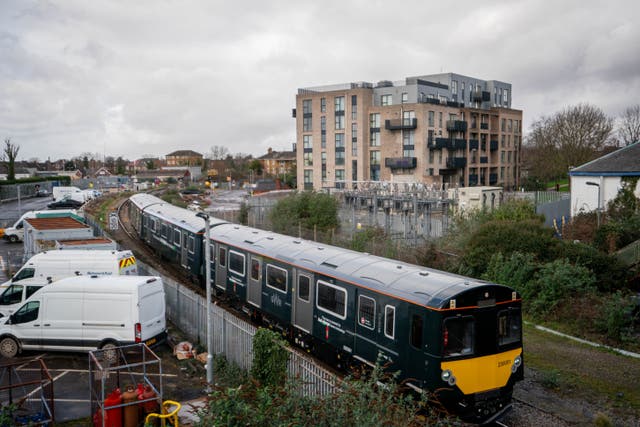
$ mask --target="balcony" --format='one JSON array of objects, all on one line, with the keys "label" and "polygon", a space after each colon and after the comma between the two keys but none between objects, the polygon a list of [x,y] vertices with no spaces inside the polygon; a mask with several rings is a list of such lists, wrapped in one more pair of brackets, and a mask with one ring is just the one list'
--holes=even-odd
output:
[{"label": "balcony", "polygon": [[429,145],[430,150],[431,149],[439,149],[446,148],[448,147],[449,139],[447,138],[443,138],[439,137],[434,139],[436,141]]},{"label": "balcony", "polygon": [[448,120],[446,123],[446,127],[449,132],[466,132],[467,128],[467,124],[465,121],[455,120]]},{"label": "balcony", "polygon": [[416,168],[417,164],[417,157],[402,157],[400,158],[385,158],[385,167],[392,169],[412,169]]},{"label": "balcony", "polygon": [[486,163],[484,164],[488,163],[488,157],[484,156],[486,157],[480,157],[480,162],[481,164]]},{"label": "balcony", "polygon": [[490,101],[491,99],[490,93],[486,91],[474,91],[473,93],[473,97],[472,97],[474,102],[483,102]]},{"label": "balcony", "polygon": [[470,141],[469,139],[469,149],[472,150],[477,150],[479,147],[479,140],[475,139],[471,139]]},{"label": "balcony", "polygon": [[447,158],[446,163],[447,168],[454,169],[461,169],[466,167],[466,160],[468,160],[464,157],[449,157],[451,158]]},{"label": "balcony", "polygon": [[452,140],[452,144],[447,148],[450,148],[456,150],[465,150],[467,145],[466,139],[462,139],[456,138]]},{"label": "balcony", "polygon": [[493,173],[489,175],[489,185],[493,185],[497,184],[498,180],[498,175]]},{"label": "balcony", "polygon": [[491,140],[490,143],[490,151],[494,151],[498,150],[499,144],[500,143],[496,140]]},{"label": "balcony", "polygon": [[487,130],[489,129],[489,124],[487,123],[481,123],[480,125],[480,129]]},{"label": "balcony", "polygon": [[416,129],[417,125],[417,118],[410,119],[403,119],[385,120],[385,129],[393,131],[394,130],[405,130]]}]

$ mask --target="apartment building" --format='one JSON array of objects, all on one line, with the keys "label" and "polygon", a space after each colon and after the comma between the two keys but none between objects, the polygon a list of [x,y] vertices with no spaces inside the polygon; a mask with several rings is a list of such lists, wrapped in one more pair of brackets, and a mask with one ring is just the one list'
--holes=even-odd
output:
[{"label": "apartment building", "polygon": [[458,186],[502,186],[508,189],[518,188],[522,137],[522,111],[511,108],[512,97],[511,84],[493,80],[487,81],[452,73],[408,77],[399,82],[381,81],[376,84],[361,82],[298,89],[293,115],[296,119],[296,140],[297,178],[299,188],[319,190],[325,188],[355,188],[360,182],[375,181],[423,183],[437,189]]}]

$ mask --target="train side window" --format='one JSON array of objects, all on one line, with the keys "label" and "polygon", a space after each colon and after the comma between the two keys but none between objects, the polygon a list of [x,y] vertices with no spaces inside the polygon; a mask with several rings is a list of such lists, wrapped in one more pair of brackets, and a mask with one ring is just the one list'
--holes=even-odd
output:
[{"label": "train side window", "polygon": [[266,270],[267,277],[266,281],[266,285],[281,292],[287,293],[287,280],[288,272],[281,268],[271,265],[267,265]]},{"label": "train side window", "polygon": [[255,281],[259,280],[260,278],[260,264],[259,260],[255,259],[251,259],[251,279]]},{"label": "train side window", "polygon": [[174,244],[178,246],[180,246],[181,242],[181,232],[179,229],[175,229],[174,232]]},{"label": "train side window", "polygon": [[498,312],[498,344],[501,346],[516,343],[521,340],[521,313],[519,309],[511,309]]},{"label": "train side window", "polygon": [[470,316],[452,317],[444,320],[443,331],[443,348],[445,357],[452,357],[472,354],[474,351],[474,319]]},{"label": "train side window", "polygon": [[219,250],[219,262],[220,266],[225,267],[226,265],[226,248],[222,247],[220,247]]},{"label": "train side window", "polygon": [[416,314],[412,314],[411,326],[410,343],[414,348],[421,349],[422,347],[423,322],[422,316]]},{"label": "train side window", "polygon": [[309,295],[310,293],[310,278],[301,274],[298,278],[298,298],[303,301],[308,302],[310,301]]},{"label": "train side window", "polygon": [[386,337],[393,339],[395,335],[395,306],[385,305],[385,324],[384,333]]},{"label": "train side window", "polygon": [[151,218],[149,218],[149,229],[153,232],[155,233],[156,231],[156,223],[155,219]]},{"label": "train side window", "polygon": [[316,297],[316,304],[319,309],[334,315],[342,319],[346,319],[347,293],[345,289],[322,281],[318,281],[316,289],[317,294]]},{"label": "train side window", "polygon": [[168,235],[168,227],[167,225],[163,223],[161,226],[161,236],[166,239]]},{"label": "train side window", "polygon": [[188,239],[188,251],[193,254],[195,251],[195,239],[191,234]]},{"label": "train side window", "polygon": [[360,294],[358,301],[358,321],[360,325],[366,328],[373,330],[375,327],[375,300],[369,297]]},{"label": "train side window", "polygon": [[243,277],[245,276],[245,255],[235,251],[231,250],[229,252],[229,271],[237,274]]}]

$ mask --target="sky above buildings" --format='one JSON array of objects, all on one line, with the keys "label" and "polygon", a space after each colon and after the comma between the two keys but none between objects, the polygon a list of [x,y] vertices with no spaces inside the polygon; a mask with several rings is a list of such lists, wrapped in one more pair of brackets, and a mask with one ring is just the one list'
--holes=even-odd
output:
[{"label": "sky above buildings", "polygon": [[134,1],[78,0],[43,1],[1,0],[0,5],[0,137],[20,145],[19,160],[67,158],[87,153],[133,159],[149,154],[163,156],[177,149],[190,149],[206,154],[214,144],[227,146],[232,153],[263,154],[270,148],[288,151],[295,140],[295,120],[291,116],[297,88],[358,81],[402,80],[406,77],[450,71],[487,80],[500,80],[513,84],[513,108],[524,110],[525,132],[533,120],[579,103],[589,102],[614,117],[640,100],[640,5],[639,1],[533,0],[431,2],[422,0],[390,1],[365,0],[279,1],[138,0]]}]

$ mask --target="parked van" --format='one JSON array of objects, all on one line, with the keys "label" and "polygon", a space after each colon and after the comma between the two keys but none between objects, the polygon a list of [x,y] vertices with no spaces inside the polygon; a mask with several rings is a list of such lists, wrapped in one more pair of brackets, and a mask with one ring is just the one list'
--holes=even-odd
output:
[{"label": "parked van", "polygon": [[55,202],[64,199],[70,198],[82,202],[86,202],[87,198],[86,194],[80,189],[74,186],[58,186],[52,188],[53,200]]},{"label": "parked van", "polygon": [[0,285],[1,292],[0,297],[0,317],[9,315],[19,308],[26,299],[46,285],[64,278],[76,276],[103,276],[134,275],[138,274],[136,259],[131,251],[99,250],[66,250],[62,251],[47,251],[35,255],[8,281]]},{"label": "parked van", "polygon": [[31,296],[13,315],[0,319],[0,357],[14,357],[23,350],[88,351],[99,349],[112,349],[117,346],[139,343],[153,345],[166,339],[165,298],[162,280],[158,277],[138,276],[105,277],[91,276],[65,278],[51,286],[47,286]]},{"label": "parked van", "polygon": [[24,220],[31,218],[41,218],[64,217],[71,217],[83,221],[83,215],[82,213],[72,209],[61,209],[58,210],[30,211],[23,214],[12,226],[5,229],[4,232],[3,238],[13,243],[23,241],[24,235]]}]

